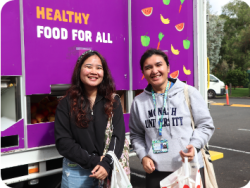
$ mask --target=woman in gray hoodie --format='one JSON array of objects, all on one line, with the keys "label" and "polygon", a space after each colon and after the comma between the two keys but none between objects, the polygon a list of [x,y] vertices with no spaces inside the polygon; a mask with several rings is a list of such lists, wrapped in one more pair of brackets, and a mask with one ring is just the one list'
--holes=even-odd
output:
[{"label": "woman in gray hoodie", "polygon": [[181,167],[184,156],[189,158],[189,162],[194,159],[195,148],[198,153],[198,157],[201,169],[200,170],[204,186],[204,180],[203,159],[200,150],[210,139],[214,131],[213,121],[205,102],[198,90],[192,86],[188,86],[191,106],[196,129],[192,130],[190,112],[185,100],[184,91],[185,84],[178,79],[174,79],[168,78],[170,67],[166,54],[160,50],[150,49],[145,52],[141,58],[140,63],[142,72],[149,84],[140,95],[136,96],[132,104],[129,123],[131,142],[135,151],[142,162],[143,167],[146,172],[146,188],[159,188],[159,182],[174,171]]}]

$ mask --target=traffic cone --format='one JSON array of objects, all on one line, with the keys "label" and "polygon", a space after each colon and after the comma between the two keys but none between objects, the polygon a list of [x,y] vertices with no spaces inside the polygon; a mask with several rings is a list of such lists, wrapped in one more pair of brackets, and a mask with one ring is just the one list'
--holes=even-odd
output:
[{"label": "traffic cone", "polygon": [[231,106],[229,103],[229,99],[228,90],[228,86],[227,85],[225,86],[226,92],[226,101],[227,103],[223,106]]}]

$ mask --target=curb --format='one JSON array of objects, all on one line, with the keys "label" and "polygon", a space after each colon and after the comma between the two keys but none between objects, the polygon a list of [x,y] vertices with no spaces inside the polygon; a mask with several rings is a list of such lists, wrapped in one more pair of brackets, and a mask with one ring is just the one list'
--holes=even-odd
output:
[{"label": "curb", "polygon": [[220,152],[213,151],[209,150],[210,156],[211,156],[211,160],[214,161],[220,159],[222,159],[224,156],[224,154]]},{"label": "curb", "polygon": [[[229,97],[229,99],[250,99],[250,97]],[[214,99],[226,99],[226,97],[217,97]]]}]

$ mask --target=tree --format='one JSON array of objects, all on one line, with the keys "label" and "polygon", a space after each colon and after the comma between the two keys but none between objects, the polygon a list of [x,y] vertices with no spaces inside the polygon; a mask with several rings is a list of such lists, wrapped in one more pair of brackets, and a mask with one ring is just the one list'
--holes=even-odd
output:
[{"label": "tree", "polygon": [[220,54],[224,60],[226,60],[231,69],[234,64],[236,68],[241,68],[246,69],[250,64],[250,18],[249,20],[250,14],[250,9],[248,5],[244,2],[240,0],[232,0],[231,2],[225,5],[222,9],[222,14],[220,17],[226,20],[224,26],[224,37],[222,42],[222,46]]},{"label": "tree", "polygon": [[226,61],[224,60],[223,59],[222,63],[220,63],[216,64],[216,65],[213,69],[213,73],[216,77],[225,82],[227,76],[228,70],[229,72],[229,67]]},{"label": "tree", "polygon": [[226,84],[229,85],[231,83],[235,90],[236,86],[244,86],[249,83],[248,75],[246,71],[242,71],[241,69],[236,69],[228,71],[228,72],[226,80]]},{"label": "tree", "polygon": [[209,16],[209,23],[207,26],[207,55],[209,59],[210,63],[210,69],[212,70],[219,61],[221,57],[220,54],[220,52],[221,44],[224,33],[223,31],[224,25],[225,20],[214,14],[211,10],[211,6],[209,0],[207,2],[207,13]]}]

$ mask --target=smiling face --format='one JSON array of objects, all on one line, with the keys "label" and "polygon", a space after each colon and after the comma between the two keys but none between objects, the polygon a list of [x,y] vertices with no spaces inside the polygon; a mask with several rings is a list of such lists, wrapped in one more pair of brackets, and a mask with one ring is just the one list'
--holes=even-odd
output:
[{"label": "smiling face", "polygon": [[146,59],[143,65],[143,72],[144,76],[148,82],[150,84],[151,84],[154,90],[161,90],[161,89],[165,90],[168,80],[168,74],[170,71],[170,67],[166,65],[168,64],[166,62],[161,55],[152,55],[152,56]]},{"label": "smiling face", "polygon": [[104,72],[101,60],[97,55],[93,55],[84,61],[84,62],[81,67],[80,78],[85,87],[97,87],[102,81],[103,80]]}]

